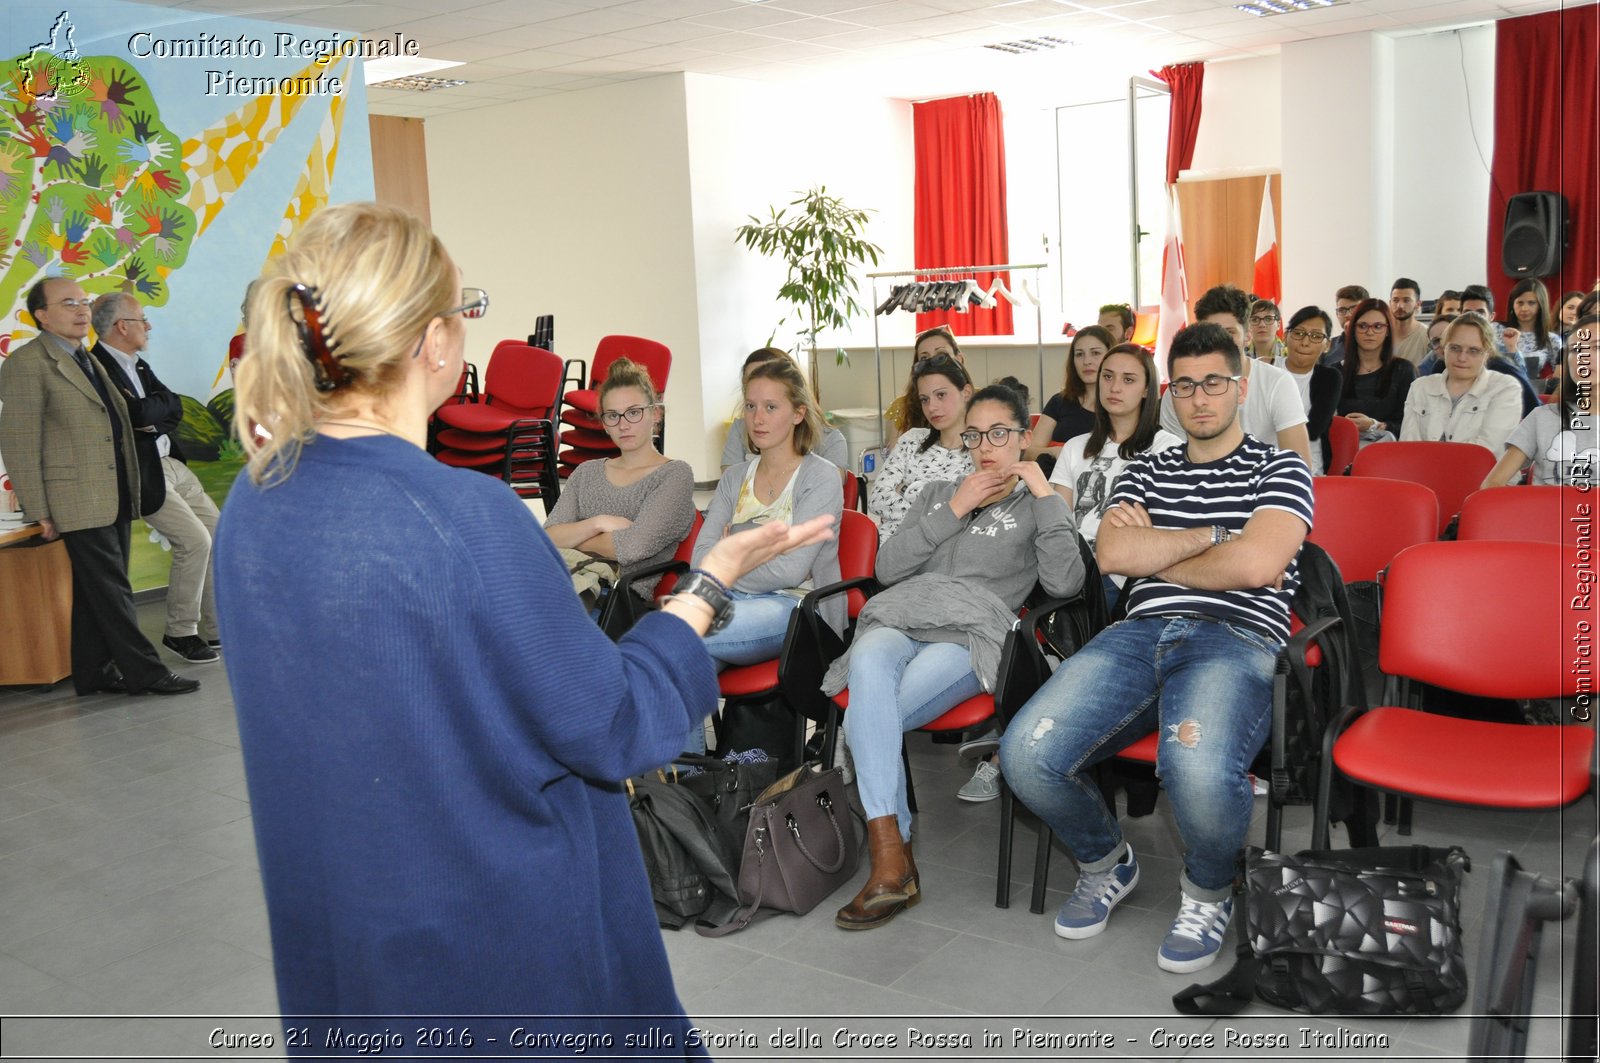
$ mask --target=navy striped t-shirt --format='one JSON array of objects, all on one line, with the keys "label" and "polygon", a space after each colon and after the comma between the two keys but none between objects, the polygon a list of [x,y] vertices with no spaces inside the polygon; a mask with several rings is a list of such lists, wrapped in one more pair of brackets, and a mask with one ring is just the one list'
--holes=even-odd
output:
[{"label": "navy striped t-shirt", "polygon": [[[1189,462],[1185,445],[1135,458],[1117,481],[1109,505],[1124,501],[1143,505],[1156,528],[1184,529],[1221,525],[1237,536],[1257,509],[1280,509],[1298,516],[1310,530],[1313,519],[1313,494],[1309,469],[1296,453],[1278,449],[1246,434],[1238,447],[1222,460],[1201,464]],[[1289,564],[1281,591],[1267,587],[1225,591],[1195,590],[1153,577],[1136,581],[1128,599],[1127,617],[1197,614],[1246,625],[1274,635],[1280,642],[1288,639],[1288,609],[1298,581],[1298,554]]]}]

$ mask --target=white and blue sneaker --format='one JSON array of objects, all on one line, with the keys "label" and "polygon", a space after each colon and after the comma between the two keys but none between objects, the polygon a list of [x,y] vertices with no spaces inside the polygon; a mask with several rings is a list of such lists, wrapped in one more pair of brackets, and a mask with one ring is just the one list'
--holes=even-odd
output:
[{"label": "white and blue sneaker", "polygon": [[1231,897],[1215,902],[1197,900],[1184,893],[1180,910],[1158,952],[1158,965],[1165,970],[1177,973],[1187,973],[1199,970],[1211,964],[1220,950],[1224,933],[1230,920],[1233,906]]},{"label": "white and blue sneaker", "polygon": [[1113,908],[1133,890],[1139,879],[1138,866],[1130,845],[1120,862],[1101,872],[1081,872],[1073,893],[1062,906],[1055,921],[1055,933],[1063,938],[1080,939],[1094,936],[1103,931]]}]

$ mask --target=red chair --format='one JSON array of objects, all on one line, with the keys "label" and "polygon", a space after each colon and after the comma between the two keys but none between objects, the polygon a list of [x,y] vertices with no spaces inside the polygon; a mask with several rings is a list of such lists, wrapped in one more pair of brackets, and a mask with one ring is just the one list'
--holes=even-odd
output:
[{"label": "red chair", "polygon": [[562,447],[559,457],[561,475],[565,476],[583,462],[596,458],[614,456],[618,451],[605,433],[599,418],[598,390],[613,362],[624,356],[646,368],[658,394],[665,394],[671,363],[671,352],[665,345],[652,340],[627,335],[607,335],[600,340],[588,370],[581,359],[569,359],[564,363],[561,383],[562,393],[559,420],[564,427],[560,437]]},{"label": "red chair", "polygon": [[1517,540],[1573,544],[1577,541],[1578,525],[1584,515],[1579,506],[1594,506],[1594,493],[1561,486],[1508,486],[1481,490],[1469,495],[1462,508],[1458,534],[1458,540]]},{"label": "red chair", "polygon": [[[1530,810],[1560,808],[1578,799],[1593,787],[1595,730],[1584,725],[1542,726],[1488,722],[1430,714],[1404,705],[1411,680],[1474,696],[1514,699],[1576,697],[1588,681],[1567,659],[1588,610],[1569,609],[1579,557],[1577,550],[1547,543],[1496,541],[1429,543],[1408,548],[1392,561],[1387,578],[1380,655],[1383,671],[1403,677],[1400,704],[1348,711],[1327,735],[1317,805],[1325,809],[1334,768],[1356,784],[1408,797],[1476,807]],[[1321,816],[1314,818],[1312,848],[1326,847],[1326,829]]]},{"label": "red chair", "polygon": [[1351,465],[1360,449],[1360,433],[1354,422],[1344,416],[1335,416],[1330,423],[1327,441],[1327,463],[1326,476],[1343,476],[1348,474]]},{"label": "red chair", "polygon": [[[634,570],[620,577],[603,605],[597,622],[603,632],[614,640],[618,639],[651,608],[656,607],[671,593],[679,577],[691,568],[693,548],[703,525],[703,514],[696,510],[690,529],[678,546],[670,560]],[[647,604],[641,597],[633,592],[633,586],[640,581],[661,575],[651,595],[651,603]]]},{"label": "red chair", "polygon": [[1352,465],[1351,475],[1406,480],[1431,487],[1438,497],[1440,508],[1436,537],[1442,535],[1468,495],[1475,491],[1497,462],[1497,456],[1487,448],[1471,443],[1426,441],[1401,441],[1370,445],[1360,450]]},{"label": "red chair", "polygon": [[502,478],[522,497],[541,497],[548,509],[558,500],[560,488],[556,467],[553,413],[561,383],[562,363],[556,355],[512,339],[498,343],[486,369],[480,402],[449,401],[434,413],[440,425],[435,437],[438,461],[457,467],[473,468]]},{"label": "red chair", "polygon": [[[1312,528],[1306,539],[1328,551],[1346,583],[1375,581],[1394,556],[1407,547],[1437,539],[1439,527],[1439,501],[1432,489],[1419,483],[1373,476],[1351,477],[1333,475],[1313,478],[1315,508]],[[1398,444],[1377,444],[1369,450]]]}]

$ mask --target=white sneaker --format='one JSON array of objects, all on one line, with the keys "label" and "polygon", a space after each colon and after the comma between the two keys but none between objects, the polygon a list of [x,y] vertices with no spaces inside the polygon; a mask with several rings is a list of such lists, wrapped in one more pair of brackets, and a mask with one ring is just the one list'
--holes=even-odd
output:
[{"label": "white sneaker", "polygon": [[1000,794],[1000,768],[986,760],[979,762],[973,776],[958,791],[956,796],[961,800],[977,803],[986,802],[998,798]]}]

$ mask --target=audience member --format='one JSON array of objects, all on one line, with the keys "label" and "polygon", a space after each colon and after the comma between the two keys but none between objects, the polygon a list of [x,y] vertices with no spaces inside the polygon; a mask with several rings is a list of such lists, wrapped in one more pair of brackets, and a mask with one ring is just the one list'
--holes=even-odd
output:
[{"label": "audience member", "polygon": [[1275,660],[1288,635],[1288,606],[1298,581],[1297,554],[1313,519],[1311,476],[1302,460],[1246,433],[1241,417],[1249,380],[1237,342],[1222,328],[1205,322],[1179,331],[1168,354],[1169,395],[1177,401],[1187,444],[1137,458],[1120,477],[1097,537],[1100,569],[1138,579],[1128,593],[1127,619],[1106,629],[1063,663],[1005,730],[1001,751],[1011,789],[1061,838],[1079,867],[1079,881],[1054,922],[1057,935],[1074,940],[1096,935],[1139,880],[1138,862],[1093,777],[1093,767],[1152,731],[1159,733],[1158,773],[1169,796],[1183,847],[1180,908],[1156,956],[1161,969],[1189,973],[1214,962],[1231,915],[1237,858],[1255,810],[1247,769],[1269,733]]},{"label": "audience member", "polygon": [[1387,304],[1378,299],[1368,299],[1357,305],[1347,328],[1341,398],[1337,408],[1338,413],[1352,420],[1360,431],[1364,444],[1376,441],[1386,435],[1397,436],[1402,424],[1406,397],[1416,374],[1415,366],[1394,357]]},{"label": "audience member", "polygon": [[1418,366],[1418,377],[1432,373],[1442,356],[1442,348],[1445,334],[1449,326],[1458,319],[1457,315],[1436,316],[1430,323],[1427,330],[1428,340],[1428,352]]},{"label": "audience member", "polygon": [[1278,336],[1281,320],[1281,312],[1276,303],[1266,299],[1257,299],[1249,305],[1249,341],[1244,351],[1248,357],[1276,364],[1285,351],[1285,342]]},{"label": "audience member", "polygon": [[[1046,402],[1032,434],[1032,442],[1024,456],[1029,460],[1039,460],[1049,448],[1062,445],[1068,440],[1091,430],[1094,422],[1099,365],[1106,352],[1117,343],[1108,330],[1098,325],[1084,327],[1071,339],[1063,389]],[[1050,454],[1052,466],[1056,455]]]},{"label": "audience member", "polygon": [[1525,363],[1515,354],[1521,338],[1515,329],[1507,330],[1501,322],[1495,319],[1493,292],[1485,285],[1469,285],[1463,290],[1461,314],[1476,313],[1490,323],[1495,338],[1496,352],[1513,359],[1519,372],[1526,376]]},{"label": "audience member", "polygon": [[182,400],[157,378],[144,356],[152,328],[136,298],[118,291],[100,296],[92,307],[92,321],[98,340],[91,352],[120,390],[128,410],[140,466],[141,497],[140,516],[171,545],[172,560],[166,596],[166,619],[162,645],[192,663],[217,662],[220,643],[211,575],[211,551],[219,510],[186,462],[175,434],[183,419]]},{"label": "audience member", "polygon": [[[721,472],[726,473],[733,465],[754,459],[758,454],[745,431],[743,411],[744,401],[741,383],[741,394],[736,414],[731,423],[721,456]],[[847,443],[841,431],[824,423],[821,439],[816,448],[819,455],[834,464],[848,476],[852,472]],[[793,364],[792,356],[780,349],[767,347],[755,350],[746,358],[741,371],[741,382],[748,374],[753,366],[769,361],[782,359]]]},{"label": "audience member", "polygon": [[1084,569],[1071,512],[1035,463],[1021,459],[1029,436],[1027,406],[1005,385],[991,385],[974,394],[965,415],[964,446],[974,451],[976,470],[958,483],[937,480],[920,491],[896,532],[879,549],[875,576],[887,588],[873,596],[860,614],[851,649],[828,669],[822,690],[832,696],[848,685],[851,699],[843,720],[867,823],[871,870],[863,889],[836,914],[836,925],[849,931],[879,927],[922,898],[911,847],[912,825],[901,753],[902,734],[930,722],[969,697],[995,689],[1001,647],[1022,603],[1037,582],[1052,596],[1071,596],[1083,586]]},{"label": "audience member", "polygon": [[1508,485],[1532,463],[1534,484],[1600,486],[1600,433],[1597,429],[1594,369],[1596,340],[1600,333],[1600,315],[1590,314],[1576,321],[1569,338],[1566,361],[1567,372],[1562,377],[1558,403],[1542,404],[1525,417],[1510,436],[1504,455],[1482,484],[1485,488]]},{"label": "audience member", "polygon": [[1419,365],[1428,352],[1427,333],[1417,318],[1420,302],[1420,285],[1409,277],[1400,277],[1392,286],[1389,305],[1391,321],[1394,354],[1415,366]]},{"label": "audience member", "polygon": [[[890,448],[897,444],[899,436],[913,427],[929,427],[923,418],[912,380],[908,379],[906,390],[892,402],[885,414],[894,434],[887,442]],[[913,366],[923,359],[942,355],[953,359],[964,367],[965,359],[953,334],[947,326],[939,325],[924,331],[917,336],[913,346]]]},{"label": "audience member", "polygon": [[912,380],[920,412],[928,427],[913,427],[901,436],[871,484],[867,513],[877,520],[880,543],[892,534],[906,514],[918,492],[930,481],[959,481],[972,471],[972,459],[960,439],[965,426],[966,407],[974,389],[964,367],[948,355],[936,355],[919,360],[913,367]]},{"label": "audience member", "polygon": [[1555,313],[1554,326],[1565,341],[1578,319],[1578,309],[1584,298],[1585,293],[1576,290],[1565,293],[1562,297],[1559,306]]},{"label": "audience member", "polygon": [[1314,305],[1297,310],[1290,321],[1286,354],[1275,363],[1287,371],[1294,380],[1302,401],[1308,412],[1307,430],[1312,450],[1311,468],[1314,475],[1322,475],[1327,469],[1329,449],[1328,435],[1342,389],[1342,374],[1339,369],[1319,362],[1330,343],[1332,324],[1326,312]]},{"label": "audience member", "polygon": [[1506,337],[1514,333],[1517,338],[1514,347],[1507,338],[1507,355],[1521,362],[1526,374],[1531,378],[1539,375],[1542,370],[1551,370],[1559,363],[1563,344],[1562,336],[1553,329],[1547,290],[1538,278],[1527,278],[1514,285],[1508,299],[1509,306],[1505,319],[1500,323]]},{"label": "audience member", "polygon": [[[722,477],[693,550],[696,566],[725,536],[766,524],[800,524],[825,514],[837,520],[842,510],[842,485],[834,466],[814,452],[822,424],[815,402],[797,367],[789,359],[776,359],[754,365],[745,376],[745,428],[759,457],[730,468]],[[778,657],[790,617],[805,589],[839,581],[838,544],[831,538],[774,559],[744,574],[728,591],[734,605],[732,620],[704,640],[718,671],[730,665],[747,665]],[[838,595],[824,603],[824,619],[838,631],[844,627],[844,598]],[[694,752],[704,751],[704,727],[694,726],[685,749]]]},{"label": "audience member", "polygon": [[1405,405],[1401,439],[1477,443],[1499,455],[1504,451],[1506,441],[1522,416],[1521,390],[1513,376],[1489,370],[1493,339],[1488,323],[1471,314],[1457,319],[1447,332],[1443,353],[1446,371],[1417,379],[1410,388]]},{"label": "audience member", "polygon": [[[1269,363],[1245,359],[1241,375],[1249,381],[1249,388],[1240,390],[1242,430],[1264,442],[1298,454],[1310,467],[1311,451],[1306,425],[1308,417],[1295,384],[1286,371]],[[1209,289],[1195,304],[1197,322],[1216,324],[1226,332],[1236,347],[1242,351],[1246,342],[1245,322],[1248,318],[1248,301],[1245,293],[1233,286],[1224,285]],[[1183,430],[1172,397],[1170,393],[1162,398],[1161,424],[1170,434],[1177,435]]]},{"label": "audience member", "polygon": [[1124,303],[1113,303],[1100,306],[1097,324],[1108,332],[1112,345],[1131,342],[1136,326],[1136,315],[1131,305]]},{"label": "audience member", "polygon": [[1337,290],[1335,298],[1335,313],[1337,329],[1329,350],[1322,360],[1326,364],[1342,367],[1344,360],[1344,335],[1348,328],[1349,315],[1359,303],[1370,298],[1368,290],[1360,285],[1347,285]]},{"label": "audience member", "polygon": [[[619,578],[639,568],[669,560],[692,525],[695,513],[693,471],[685,461],[665,459],[654,442],[663,418],[663,407],[647,368],[623,357],[612,363],[599,390],[600,422],[620,454],[609,459],[586,461],[572,473],[545,522],[545,532],[557,547],[617,562]],[[648,600],[660,577],[635,582],[633,590]]]},{"label": "audience member", "polygon": [[71,659],[74,688],[81,697],[101,692],[175,695],[197,691],[199,682],[170,672],[139,628],[128,572],[132,520],[141,504],[140,473],[133,425],[118,383],[83,347],[91,322],[91,303],[83,288],[69,277],[49,277],[34,284],[26,295],[26,309],[41,331],[0,364],[0,450],[5,453],[8,473],[23,511],[40,525],[43,540],[63,539],[72,570]]},{"label": "audience member", "polygon": [[1446,289],[1437,297],[1433,310],[1433,316],[1435,320],[1441,317],[1448,316],[1453,317],[1458,315],[1461,311],[1461,293],[1453,289]]}]

